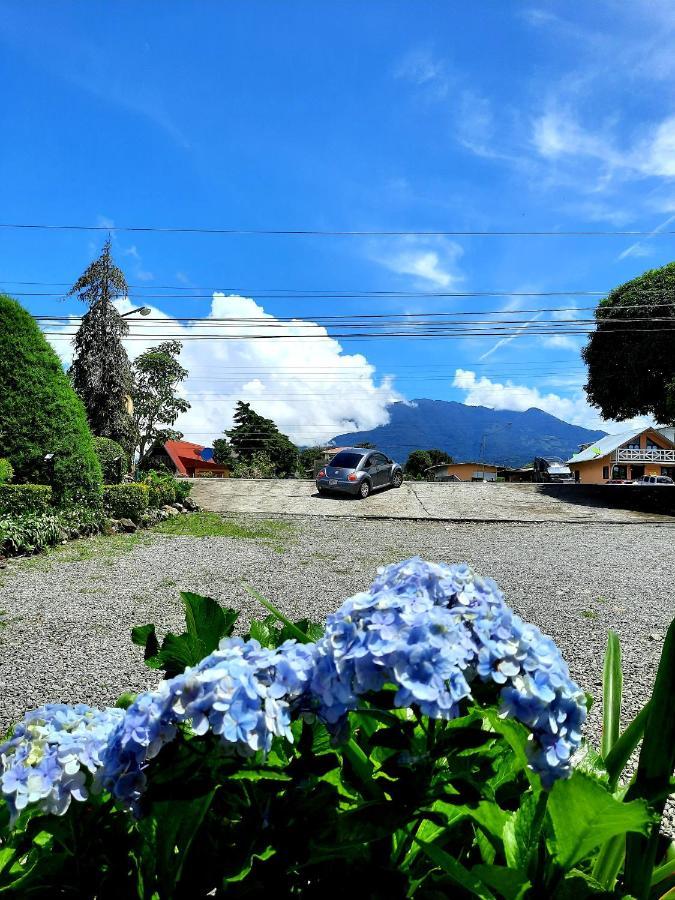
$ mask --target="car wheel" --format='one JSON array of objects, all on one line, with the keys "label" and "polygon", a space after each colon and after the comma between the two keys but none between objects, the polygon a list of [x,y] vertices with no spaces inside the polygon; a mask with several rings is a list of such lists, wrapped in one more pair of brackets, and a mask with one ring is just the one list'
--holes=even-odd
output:
[{"label": "car wheel", "polygon": [[326,496],[328,495],[328,491],[326,489],[319,487],[320,488],[317,488],[319,496]]},{"label": "car wheel", "polygon": [[395,472],[392,479],[392,484],[394,488],[400,488],[402,484],[403,480],[403,476],[401,472]]},{"label": "car wheel", "polygon": [[370,483],[366,480],[363,480],[359,487],[359,495],[361,499],[365,499],[369,496],[371,489]]}]

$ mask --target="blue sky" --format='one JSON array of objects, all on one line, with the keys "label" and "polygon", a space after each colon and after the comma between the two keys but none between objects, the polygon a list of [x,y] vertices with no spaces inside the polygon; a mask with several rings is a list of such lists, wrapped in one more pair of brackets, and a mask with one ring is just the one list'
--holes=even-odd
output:
[{"label": "blue sky", "polygon": [[[341,2],[258,0],[219,2],[141,2],[0,2],[0,220],[4,222],[358,230],[651,230],[675,228],[675,103],[675,12],[670,2],[533,3]],[[595,299],[502,297],[329,300],[269,298],[272,289],[439,292],[605,290],[672,258],[673,237],[405,238],[235,236],[117,233],[113,250],[134,288],[125,310],[146,299],[160,315],[311,317],[319,314],[483,311],[486,318],[546,321],[578,313],[526,313],[541,307],[590,307]],[[186,390],[194,406],[182,424],[187,436],[206,441],[229,424],[233,401],[243,395],[302,443],[386,421],[386,404],[396,398],[432,397],[518,410],[536,405],[577,424],[599,425],[599,416],[584,403],[580,339],[521,335],[496,347],[496,339],[336,341],[318,327],[314,341],[185,342],[184,359],[192,374]],[[60,292],[97,254],[106,234],[0,230],[0,284],[35,313],[79,314],[78,303],[28,292]],[[204,298],[172,298],[160,285],[174,285]],[[69,342],[57,334],[54,343],[66,359]],[[129,342],[133,354],[151,341]]]}]

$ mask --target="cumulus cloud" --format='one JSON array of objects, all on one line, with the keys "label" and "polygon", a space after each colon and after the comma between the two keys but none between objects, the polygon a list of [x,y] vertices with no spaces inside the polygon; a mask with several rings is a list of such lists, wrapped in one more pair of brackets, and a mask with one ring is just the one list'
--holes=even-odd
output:
[{"label": "cumulus cloud", "polygon": [[[335,434],[374,428],[388,421],[387,405],[402,398],[394,388],[392,376],[376,379],[375,367],[361,354],[346,354],[338,341],[329,336],[325,328],[315,323],[281,322],[250,298],[215,293],[208,316],[208,320],[229,319],[226,323],[179,324],[167,321],[168,315],[156,307],[151,307],[153,322],[136,318],[130,334],[153,336],[129,340],[126,345],[132,358],[174,335],[184,343],[180,361],[190,373],[181,391],[191,404],[191,409],[178,420],[175,427],[184,432],[186,440],[207,444],[231,426],[234,407],[239,399],[250,402],[257,412],[274,420],[280,429],[301,446],[325,442]],[[69,363],[72,353],[70,342],[61,335],[49,337],[65,363]],[[225,340],[201,340],[205,336],[229,332],[238,336]],[[115,303],[122,313],[138,305],[123,298]],[[269,335],[310,335],[294,340],[269,339]],[[264,317],[264,323],[249,320]]]},{"label": "cumulus cloud", "polygon": [[567,397],[552,392],[544,394],[535,388],[524,385],[518,385],[509,380],[503,383],[494,381],[485,376],[479,376],[471,370],[456,369],[453,386],[465,392],[464,404],[472,406],[483,406],[498,410],[508,410],[523,411],[535,407],[570,423],[589,428],[617,432],[636,426],[651,424],[644,416],[621,423],[608,422],[602,419],[597,410],[590,407],[583,392],[579,391]]}]

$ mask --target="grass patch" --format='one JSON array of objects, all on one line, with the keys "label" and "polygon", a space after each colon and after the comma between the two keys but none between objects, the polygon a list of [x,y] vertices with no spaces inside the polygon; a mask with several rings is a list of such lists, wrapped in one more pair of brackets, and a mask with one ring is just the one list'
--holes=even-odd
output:
[{"label": "grass patch", "polygon": [[226,537],[246,539],[261,539],[278,541],[290,535],[293,527],[290,523],[273,520],[264,520],[247,523],[247,524],[224,518],[216,513],[205,511],[170,518],[160,523],[151,530],[157,533],[175,536],[206,537]]},{"label": "grass patch", "polygon": [[110,563],[119,555],[133,551],[138,546],[148,542],[149,538],[145,533],[99,535],[77,539],[68,543],[56,545],[36,555],[24,558],[17,558],[12,561],[13,565],[22,569],[46,570],[55,562],[79,562],[94,559],[99,559]]},{"label": "grass patch", "polygon": [[581,615],[585,618],[594,620],[598,618],[598,613],[592,610],[583,610]]}]

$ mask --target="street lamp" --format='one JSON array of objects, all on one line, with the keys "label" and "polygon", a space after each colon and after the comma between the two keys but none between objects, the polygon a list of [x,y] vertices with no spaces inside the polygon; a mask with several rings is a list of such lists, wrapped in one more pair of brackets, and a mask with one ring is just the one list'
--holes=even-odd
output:
[{"label": "street lamp", "polygon": [[121,315],[121,317],[127,317],[133,314],[138,313],[142,316],[147,316],[151,314],[151,310],[148,306],[142,306],[131,310]]}]

